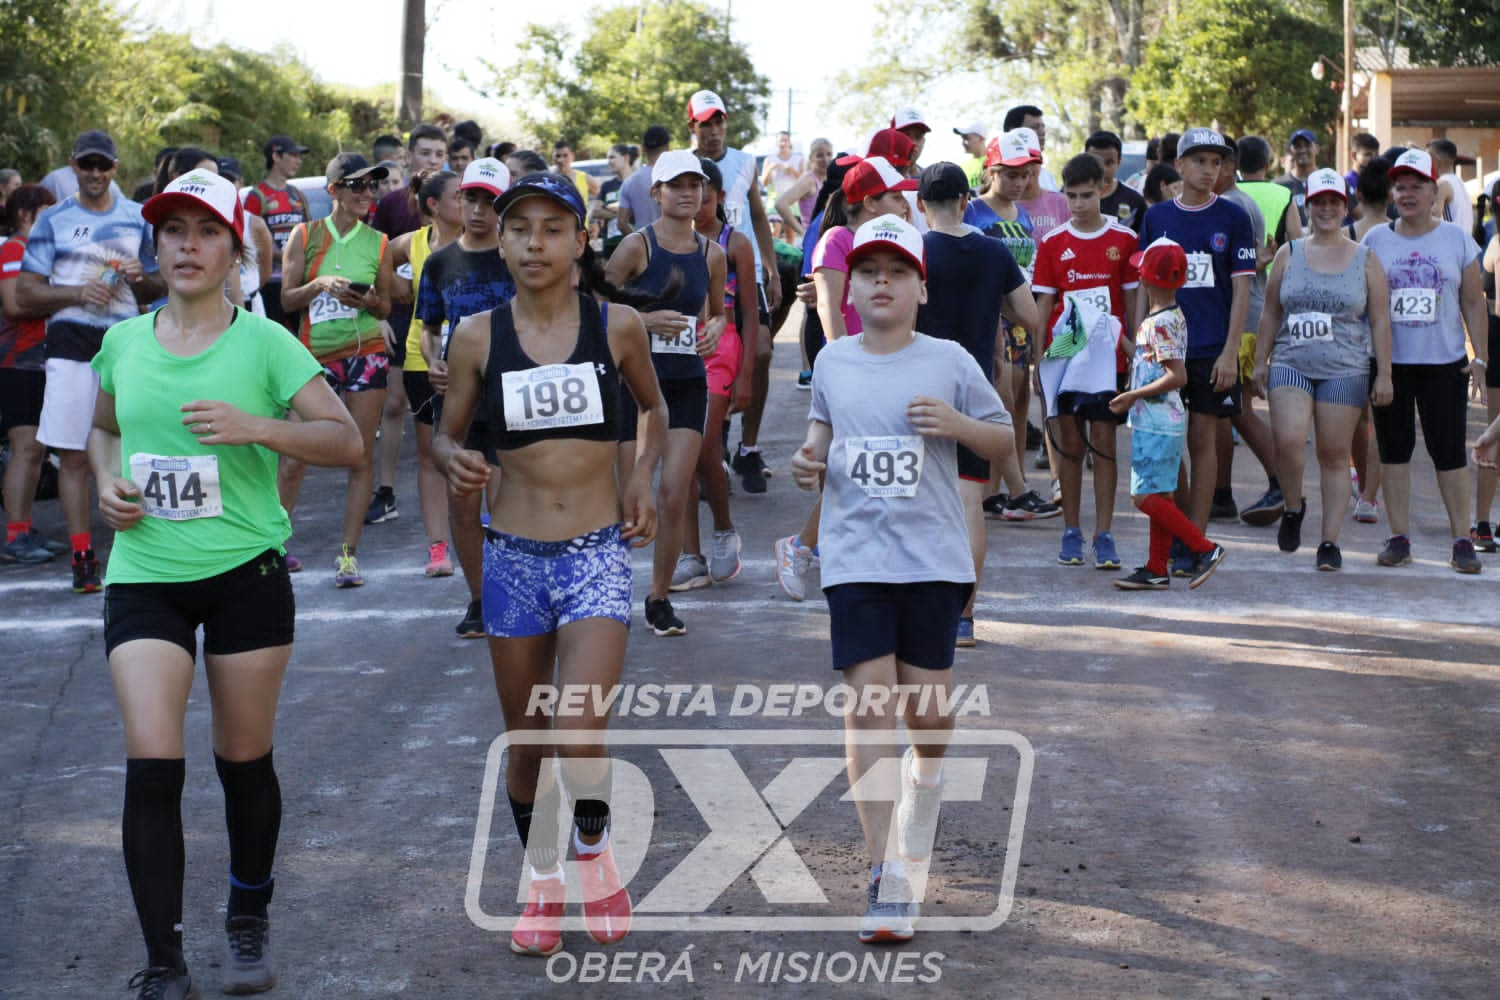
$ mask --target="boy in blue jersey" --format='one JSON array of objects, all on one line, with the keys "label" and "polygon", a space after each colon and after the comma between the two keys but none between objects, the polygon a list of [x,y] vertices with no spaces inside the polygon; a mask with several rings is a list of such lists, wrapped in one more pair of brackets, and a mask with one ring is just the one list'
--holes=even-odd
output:
[{"label": "boy in blue jersey", "polygon": [[[1216,477],[1216,439],[1218,423],[1241,412],[1241,393],[1238,362],[1239,332],[1244,328],[1256,262],[1256,248],[1251,220],[1242,208],[1214,194],[1221,163],[1230,150],[1222,135],[1209,128],[1190,128],[1180,140],[1176,167],[1184,182],[1180,197],[1150,207],[1144,216],[1139,245],[1143,250],[1163,236],[1181,245],[1187,258],[1186,282],[1176,297],[1188,323],[1187,382],[1181,393],[1189,414],[1187,450],[1191,460],[1186,494],[1179,482],[1178,502],[1201,532],[1208,523]],[[1173,561],[1173,575],[1192,576],[1194,559],[1179,549]],[[1138,301],[1136,320],[1138,324],[1144,301]]]}]

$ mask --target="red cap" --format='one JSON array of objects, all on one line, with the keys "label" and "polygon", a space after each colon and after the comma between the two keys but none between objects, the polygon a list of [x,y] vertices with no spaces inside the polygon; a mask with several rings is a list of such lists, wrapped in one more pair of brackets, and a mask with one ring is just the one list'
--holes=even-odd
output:
[{"label": "red cap", "polygon": [[1185,252],[1181,245],[1166,237],[1160,237],[1145,249],[1132,255],[1129,264],[1138,269],[1141,281],[1155,286],[1168,289],[1179,289],[1186,283],[1187,261]]},{"label": "red cap", "polygon": [[886,128],[877,131],[871,136],[863,157],[851,154],[837,159],[839,165],[850,166],[868,157],[882,157],[899,169],[909,166],[916,144],[903,133],[893,128]]},{"label": "red cap", "polygon": [[849,169],[843,177],[841,186],[847,203],[854,205],[869,197],[878,197],[890,191],[916,191],[919,183],[917,179],[904,177],[885,157],[875,156],[858,162]]}]

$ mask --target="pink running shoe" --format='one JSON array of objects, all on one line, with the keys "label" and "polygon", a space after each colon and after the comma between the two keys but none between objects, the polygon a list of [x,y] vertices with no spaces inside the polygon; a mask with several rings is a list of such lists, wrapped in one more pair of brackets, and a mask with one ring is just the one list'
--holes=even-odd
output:
[{"label": "pink running shoe", "polygon": [[613,944],[623,939],[628,932],[632,913],[632,904],[627,891],[621,885],[610,845],[606,844],[602,852],[577,854],[578,866],[583,881],[583,905],[586,927],[591,937],[600,944]]},{"label": "pink running shoe", "polygon": [[520,918],[512,931],[510,945],[513,952],[523,955],[543,957],[551,956],[562,948],[561,927],[566,897],[565,884],[561,878],[555,877],[533,877],[529,887],[527,903]]},{"label": "pink running shoe", "polygon": [[448,542],[444,540],[431,543],[429,547],[428,561],[424,569],[424,574],[428,577],[445,577],[452,576],[454,572],[454,566],[448,555]]}]

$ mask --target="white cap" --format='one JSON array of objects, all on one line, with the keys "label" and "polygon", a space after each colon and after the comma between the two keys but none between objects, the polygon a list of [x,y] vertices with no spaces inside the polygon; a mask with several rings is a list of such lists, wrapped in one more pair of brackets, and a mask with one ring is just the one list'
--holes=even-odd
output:
[{"label": "white cap", "polygon": [[725,103],[716,93],[708,90],[699,90],[690,97],[688,105],[689,120],[701,122],[706,120],[716,114],[722,114],[727,117],[728,112]]},{"label": "white cap", "polygon": [[1420,176],[1428,180],[1436,180],[1436,175],[1430,154],[1424,150],[1416,149],[1408,149],[1398,157],[1387,174],[1392,180],[1401,173],[1412,173]]},{"label": "white cap", "polygon": [[1334,170],[1327,168],[1320,168],[1309,175],[1306,181],[1306,198],[1309,202],[1315,197],[1322,194],[1331,193],[1337,194],[1347,202],[1348,198],[1348,192],[1346,180]]},{"label": "white cap", "polygon": [[215,172],[195,168],[171,181],[161,193],[147,200],[141,211],[145,221],[157,226],[175,206],[185,205],[206,209],[226,225],[243,241],[244,225],[243,207],[235,184]]},{"label": "white cap", "polygon": [[983,122],[975,120],[966,124],[954,128],[953,132],[959,136],[972,135],[977,135],[983,138],[987,136],[987,129]]},{"label": "white cap", "polygon": [[846,263],[852,265],[868,254],[882,250],[892,250],[907,258],[917,269],[920,275],[925,278],[925,263],[923,238],[919,231],[908,222],[895,215],[884,214],[861,225],[855,234],[853,244],[846,256]]},{"label": "white cap", "polygon": [[900,130],[914,126],[919,126],[926,131],[931,131],[930,127],[925,121],[923,114],[914,107],[907,106],[899,109],[893,114],[890,127]]},{"label": "white cap", "polygon": [[651,181],[652,185],[668,182],[677,177],[689,173],[694,174],[706,179],[707,175],[702,169],[699,157],[689,150],[671,150],[661,154],[651,169]]},{"label": "white cap", "polygon": [[479,188],[487,191],[493,196],[497,197],[509,188],[511,179],[509,169],[497,159],[489,156],[472,161],[466,168],[459,189]]}]

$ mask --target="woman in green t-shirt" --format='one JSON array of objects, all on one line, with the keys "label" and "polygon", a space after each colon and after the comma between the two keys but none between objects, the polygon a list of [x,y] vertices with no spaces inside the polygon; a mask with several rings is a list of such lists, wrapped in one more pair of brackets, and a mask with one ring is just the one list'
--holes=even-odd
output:
[{"label": "woman in green t-shirt", "polygon": [[180,176],[142,209],[153,230],[168,297],[163,308],[111,327],[93,363],[101,384],[88,446],[104,519],[116,533],[106,579],[106,651],[124,725],[127,758],[122,836],[127,873],[147,948],[149,965],[130,981],[143,998],[197,996],[182,952],[184,721],[197,654],[195,629],[204,627],[204,656],[212,706],[215,764],[225,792],[230,855],[225,992],[258,992],[274,984],[266,921],[282,801],[271,752],[277,703],[292,644],[295,608],[282,548],[291,526],[277,496],[277,455],[326,466],[355,464],[363,453],[358,427],[321,376],[321,365],[280,325],[231,306],[223,291],[243,248],[244,216],[233,184],[204,169]]}]

